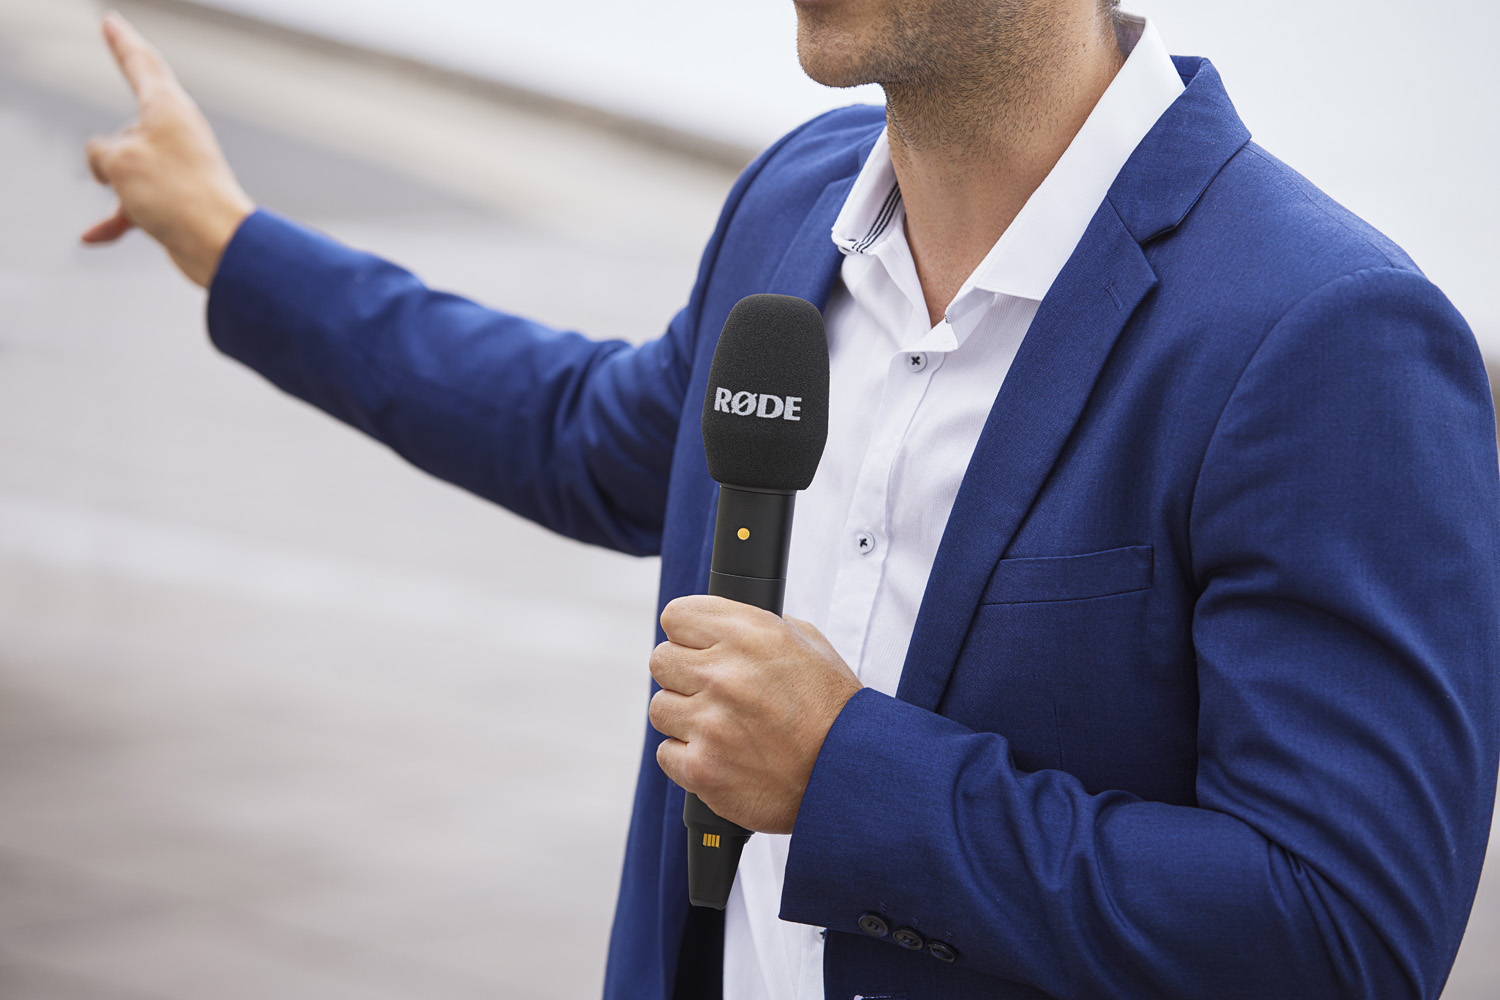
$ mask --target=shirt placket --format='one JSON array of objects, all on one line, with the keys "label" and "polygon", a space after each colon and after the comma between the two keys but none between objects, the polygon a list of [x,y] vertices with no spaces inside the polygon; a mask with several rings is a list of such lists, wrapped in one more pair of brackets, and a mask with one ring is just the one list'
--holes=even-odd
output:
[{"label": "shirt placket", "polygon": [[893,471],[910,425],[945,354],[929,347],[925,340],[914,348],[891,353],[885,372],[881,398],[866,450],[861,462],[838,547],[839,566],[829,613],[829,637],[861,679],[866,681],[865,645],[880,584],[893,545],[900,541],[893,537],[889,496]]}]

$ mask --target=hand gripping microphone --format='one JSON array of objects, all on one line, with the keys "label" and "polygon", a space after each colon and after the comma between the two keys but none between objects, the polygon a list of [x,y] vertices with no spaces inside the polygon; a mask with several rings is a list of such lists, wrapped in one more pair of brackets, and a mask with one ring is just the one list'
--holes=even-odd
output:
[{"label": "hand gripping microphone", "polygon": [[[711,365],[702,423],[708,470],[720,487],[708,593],[762,608],[778,615],[782,612],[795,494],[811,484],[826,443],[829,389],[829,357],[822,316],[810,302],[789,295],[757,294],[738,301],[726,319]],[[690,792],[683,807],[688,836],[689,899],[694,906],[725,908],[742,850],[752,832],[716,815]]]}]

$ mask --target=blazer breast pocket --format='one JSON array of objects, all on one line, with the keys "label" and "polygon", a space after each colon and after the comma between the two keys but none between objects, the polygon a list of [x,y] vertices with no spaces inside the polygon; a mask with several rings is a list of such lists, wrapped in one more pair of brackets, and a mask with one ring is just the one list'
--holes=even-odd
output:
[{"label": "blazer breast pocket", "polygon": [[1146,545],[1123,547],[1085,554],[1049,557],[1006,558],[998,561],[979,602],[988,605],[1072,601],[1111,596],[1149,589],[1152,585],[1153,547]]},{"label": "blazer breast pocket", "polygon": [[1159,717],[1141,706],[1147,692],[1160,691],[1161,671],[1153,661],[1154,644],[1147,637],[1152,606],[1154,557],[1152,545],[1134,545],[1075,555],[1000,559],[993,568],[939,710],[972,729],[1005,734],[1016,766],[1026,771],[1054,768],[1070,771],[1093,790],[1128,787],[1116,762],[1136,754],[1134,747],[1150,745],[1150,735],[1139,733],[1144,720]]}]

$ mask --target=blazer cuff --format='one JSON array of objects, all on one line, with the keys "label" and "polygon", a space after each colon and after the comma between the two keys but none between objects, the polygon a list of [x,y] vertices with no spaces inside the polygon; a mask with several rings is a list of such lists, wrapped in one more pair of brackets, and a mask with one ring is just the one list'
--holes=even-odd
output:
[{"label": "blazer cuff", "polygon": [[227,245],[209,289],[206,313],[209,338],[220,351],[270,376],[287,361],[287,351],[300,329],[314,324],[298,303],[316,302],[328,292],[331,277],[345,269],[352,252],[336,242],[264,209],[257,209],[243,221]]},{"label": "blazer cuff", "polygon": [[[892,931],[905,927],[918,929],[929,940],[952,941],[951,928],[934,926],[920,915],[934,916],[932,873],[918,846],[923,838],[903,836],[930,827],[933,817],[914,815],[923,811],[923,795],[912,794],[913,783],[939,786],[953,777],[933,772],[935,742],[974,734],[961,724],[865,687],[848,700],[823,743],[801,803],[789,846],[780,911],[781,919],[856,934],[871,932],[860,925],[862,916],[873,913]],[[893,943],[893,934],[878,935]]]}]

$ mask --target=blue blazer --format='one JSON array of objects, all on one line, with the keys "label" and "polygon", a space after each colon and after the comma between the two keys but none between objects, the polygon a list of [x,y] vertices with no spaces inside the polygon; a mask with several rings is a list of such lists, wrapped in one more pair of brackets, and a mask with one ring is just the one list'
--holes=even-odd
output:
[{"label": "blue blazer", "polygon": [[[1400,249],[1253,143],[1207,61],[1178,59],[1187,88],[1129,159],[1040,309],[996,400],[956,500],[911,640],[897,697],[860,691],[827,734],[795,825],[781,908],[784,919],[827,927],[825,981],[829,998],[1138,998],[1437,997],[1456,952],[1481,871],[1497,769],[1497,549],[1500,503],[1493,410],[1481,358],[1464,320]],[[715,338],[731,305],[750,292],[781,291],[824,304],[841,264],[828,230],[883,122],[878,108],[848,108],[809,122],[764,153],[733,186],[687,305],[654,343],[596,342],[428,290],[403,270],[259,212],[234,237],[213,286],[207,314],[215,343],[283,388],[378,438],[424,469],[577,539],[662,558],[661,601],[706,589],[715,488],[706,471],[698,421]],[[719,972],[713,916],[687,904],[681,792],[659,772],[647,728],[604,991],[613,1000],[714,992]]]}]

